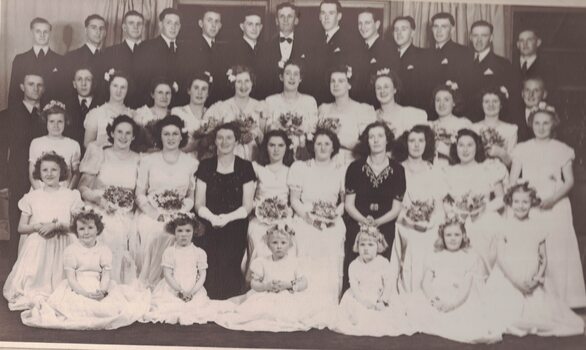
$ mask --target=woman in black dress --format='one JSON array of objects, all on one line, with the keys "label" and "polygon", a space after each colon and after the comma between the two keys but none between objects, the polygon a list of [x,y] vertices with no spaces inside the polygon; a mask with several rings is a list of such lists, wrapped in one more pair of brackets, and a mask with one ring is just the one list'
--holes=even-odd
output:
[{"label": "woman in black dress", "polygon": [[[401,164],[389,158],[387,154],[391,147],[394,137],[386,123],[378,121],[368,125],[361,135],[355,151],[358,158],[350,164],[347,170],[345,180],[345,187],[346,191],[345,204],[346,215],[344,217],[347,229],[346,233],[344,267],[344,291],[348,286],[348,265],[358,256],[352,250],[356,236],[360,228],[360,224],[377,226],[391,247],[393,242],[395,233],[395,221],[401,210],[401,204],[406,187],[405,174],[404,169]],[[389,259],[391,251],[387,250],[381,254]]]},{"label": "woman in black dress", "polygon": [[197,180],[195,202],[196,209],[205,226],[205,234],[196,242],[206,251],[208,258],[208,268],[205,287],[211,299],[225,299],[241,294],[244,279],[241,269],[241,264],[247,243],[248,216],[252,210],[256,178],[251,162],[242,159],[234,155],[234,150],[240,137],[240,128],[234,123],[227,123],[215,128],[215,144],[217,148],[217,156],[202,161],[196,173]]}]

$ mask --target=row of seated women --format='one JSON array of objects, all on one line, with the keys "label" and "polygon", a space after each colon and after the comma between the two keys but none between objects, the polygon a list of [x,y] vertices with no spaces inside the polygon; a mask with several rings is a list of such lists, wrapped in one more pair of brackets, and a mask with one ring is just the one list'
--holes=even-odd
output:
[{"label": "row of seated women", "polygon": [[[410,126],[392,151],[393,134],[385,119],[371,123],[357,113],[353,119],[333,121],[322,115],[312,130],[304,133],[272,125],[270,121],[255,132],[222,116],[212,133],[215,155],[200,162],[183,149],[196,143],[181,117],[171,115],[142,130],[129,115],[115,116],[104,132],[105,138],[89,144],[80,168],[79,192],[71,189],[75,164],[56,154],[43,155],[32,165],[32,177],[44,183],[25,196],[18,205],[23,213],[18,229],[24,236],[18,259],[3,291],[11,309],[28,309],[22,319],[31,325],[93,328],[68,322],[68,313],[57,309],[54,296],[64,288],[96,301],[110,296],[109,276],[122,287],[113,295],[127,306],[150,297],[145,287],[154,291],[146,313],[131,307],[135,315],[97,328],[114,328],[135,319],[184,322],[177,318],[147,318],[148,312],[159,309],[156,292],[163,289],[184,302],[190,302],[198,291],[206,290],[211,299],[229,299],[231,304],[211,303],[210,315],[225,315],[217,323],[238,329],[288,330],[329,327],[353,334],[398,334],[422,331],[464,341],[492,341],[502,333],[490,327],[471,338],[458,338],[458,327],[438,330],[450,323],[441,318],[467,304],[472,278],[478,271],[482,283],[499,268],[515,289],[520,310],[535,310],[535,314],[519,315],[523,321],[545,321],[518,327],[526,332],[558,335],[575,334],[578,323],[568,308],[586,305],[582,272],[567,193],[571,190],[573,150],[551,136],[558,119],[553,109],[547,106],[534,112],[530,119],[536,138],[516,146],[494,129],[477,133],[464,127],[452,134],[444,127]],[[103,217],[103,232],[99,238],[104,260],[74,262],[64,253],[73,239],[67,232],[71,215],[82,199]],[[395,295],[424,295],[424,304],[433,306],[406,324],[399,316],[395,330],[372,330],[379,315],[346,319],[334,317],[345,280],[356,303],[342,302],[345,307],[365,306],[368,316],[374,310],[404,310],[399,313],[408,319],[421,311]],[[501,217],[504,190],[521,178],[531,183],[541,204],[520,217],[519,230],[493,223],[513,217],[518,210],[509,210]],[[444,230],[437,230],[447,217],[457,216],[465,225],[455,225],[470,241],[470,248],[463,250],[474,264],[461,264],[456,255],[434,253],[433,243]],[[262,304],[270,302],[261,297],[239,296],[249,287],[278,305],[288,305],[266,293],[288,296],[304,291],[308,297],[291,309],[322,312],[294,315],[288,307],[278,315],[262,312],[279,308],[253,308],[250,299]],[[517,256],[526,245],[514,246],[509,256],[499,257],[500,245],[514,240],[506,235],[544,230],[529,258],[507,265],[507,259]],[[177,229],[164,229],[179,214],[195,209],[201,224],[190,224],[194,243],[203,250],[182,251]],[[372,234],[384,257],[375,259],[380,275],[372,280],[368,252],[360,253],[360,233]],[[288,238],[267,246],[273,221],[283,216],[279,203],[293,208],[289,228],[272,228]],[[146,134],[160,150],[140,155],[129,148],[140,134]],[[438,107],[453,108],[454,89],[447,87],[435,94]],[[351,154],[349,142],[344,147],[344,128],[352,121],[357,135]],[[64,117],[57,102],[46,108],[46,121]],[[88,290],[73,277],[90,271],[95,284]],[[436,309],[439,321],[424,326],[416,320],[433,320],[425,314]],[[279,254],[299,258],[299,263],[279,264]],[[392,77],[380,75],[376,83],[385,83],[392,96]],[[58,128],[48,127],[48,139],[63,139]],[[193,269],[175,273],[175,266],[198,266],[194,277]],[[95,312],[79,303],[84,312],[100,317],[101,307]],[[251,79],[249,71],[235,75],[238,92],[238,77]],[[537,290],[549,297],[526,298]],[[484,95],[493,98],[498,111],[499,93]],[[77,256],[100,256],[81,249]],[[294,154],[309,160],[292,163]],[[180,258],[191,262],[174,265],[173,260]],[[242,159],[256,154],[257,163]],[[471,312],[475,320],[484,318],[481,313]],[[332,78],[332,92],[341,85]],[[177,282],[187,274],[192,282]],[[59,289],[65,274],[68,286]],[[382,240],[392,247],[384,253]],[[294,278],[271,277],[283,273]],[[508,271],[511,265],[525,271]],[[101,225],[93,219],[97,234]],[[210,83],[197,79],[193,85]],[[200,317],[190,311],[186,317]],[[450,150],[441,154],[442,145]],[[504,164],[511,164],[510,175]]]}]

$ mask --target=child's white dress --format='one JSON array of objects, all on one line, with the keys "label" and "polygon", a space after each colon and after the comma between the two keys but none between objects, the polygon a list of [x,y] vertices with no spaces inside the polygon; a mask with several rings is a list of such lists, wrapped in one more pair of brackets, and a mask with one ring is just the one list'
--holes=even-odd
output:
[{"label": "child's white dress", "polygon": [[431,254],[425,262],[424,274],[431,273],[433,277],[429,292],[432,299],[438,299],[444,302],[453,303],[457,301],[457,295],[464,292],[467,287],[465,283],[468,278],[472,278],[470,289],[467,297],[463,303],[453,310],[446,312],[439,311],[433,306],[423,290],[414,293],[406,298],[407,304],[407,314],[413,325],[420,332],[438,336],[459,342],[472,343],[491,343],[501,340],[501,333],[491,328],[492,324],[487,319],[487,308],[492,307],[481,299],[479,290],[483,282],[481,260],[473,249],[461,250],[454,252],[445,250]]},{"label": "child's white dress", "polygon": [[520,336],[534,334],[544,336],[564,336],[584,334],[584,321],[570,309],[564,301],[540,285],[535,288],[530,294],[524,294],[515,286],[513,282],[519,285],[530,281],[539,269],[539,256],[538,251],[540,244],[545,242],[548,235],[541,220],[531,219],[520,221],[515,218],[502,218],[502,231],[498,237],[498,244],[497,263],[489,278],[486,291],[494,313],[492,317],[497,325],[505,332]]},{"label": "child's white dress", "polygon": [[[336,311],[322,304],[319,298],[312,297],[307,289],[299,292],[282,291],[278,293],[249,291],[246,295],[231,299],[226,303],[234,302],[239,303],[232,312],[217,316],[216,323],[228,329],[254,331],[286,332],[297,331],[305,331],[311,328],[324,328],[329,322],[328,318]],[[276,280],[288,282],[304,276],[301,258],[289,255],[277,261],[273,261],[272,256],[256,258],[251,264],[250,268],[253,279],[264,281],[272,281]]]},{"label": "child's white dress", "polygon": [[337,319],[331,330],[349,335],[390,336],[397,336],[403,334],[410,335],[414,333],[407,318],[405,309],[400,301],[396,298],[390,300],[390,305],[383,310],[378,311],[373,308],[368,308],[355,297],[354,290],[365,299],[365,301],[374,305],[381,297],[386,288],[391,288],[391,267],[389,261],[380,254],[367,264],[359,255],[349,266],[349,276],[350,288],[345,292],[339,305]]},{"label": "child's white dress", "polygon": [[[141,322],[159,322],[172,324],[191,325],[195,323],[204,324],[214,319],[220,303],[210,300],[204,287],[194,294],[191,300],[186,302],[179,298],[174,290],[167,282],[164,277],[157,285],[152,294],[152,300],[149,312],[142,318]],[[161,266],[173,269],[173,277],[181,286],[183,290],[189,291],[200,278],[200,271],[207,269],[207,255],[203,250],[192,244],[184,247],[174,244],[165,249],[162,258]]]},{"label": "child's white dress", "polygon": [[[78,294],[72,290],[66,278],[61,283],[47,300],[39,303],[32,309],[22,313],[21,317],[24,324],[28,326],[47,328],[70,329],[114,329],[130,325],[139,319],[148,309],[151,294],[146,290],[138,290],[125,285],[118,285],[111,280],[110,288],[107,296],[99,301]],[[76,241],[66,248],[64,254],[64,269],[75,272],[77,281],[84,290],[91,292],[99,290],[102,272],[111,270],[112,264],[112,253],[107,246],[99,242],[93,247],[88,248]]]}]

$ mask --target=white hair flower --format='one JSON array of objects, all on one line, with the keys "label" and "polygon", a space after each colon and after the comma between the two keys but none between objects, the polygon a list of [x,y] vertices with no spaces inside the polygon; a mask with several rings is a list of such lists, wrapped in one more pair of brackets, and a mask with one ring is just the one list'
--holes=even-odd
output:
[{"label": "white hair flower", "polygon": [[233,75],[233,71],[230,67],[226,73],[227,76],[230,83],[231,81],[231,83],[235,82],[236,78],[234,74]]},{"label": "white hair flower", "polygon": [[104,79],[109,83],[112,76],[113,74],[114,76],[115,70],[114,68],[110,68],[107,72],[104,73]]},{"label": "white hair flower", "polygon": [[390,74],[390,68],[382,68],[384,69],[377,70],[376,75],[377,76],[381,76]]},{"label": "white hair flower", "polygon": [[346,75],[347,79],[351,79],[352,77],[352,67],[350,66],[346,66],[347,70],[346,68]]},{"label": "white hair flower", "polygon": [[506,87],[505,86],[501,86],[499,90],[500,90],[501,94],[502,92],[506,98],[509,99],[509,93]]},{"label": "white hair flower", "polygon": [[205,74],[208,78],[208,83],[211,84],[213,83],[213,77],[210,72],[206,71],[204,71],[204,76]]},{"label": "white hair flower", "polygon": [[281,60],[278,62],[278,66],[280,69],[284,69],[285,65],[285,60]]},{"label": "white hair flower", "polygon": [[445,84],[446,86],[450,87],[450,89],[454,91],[457,90],[458,90],[459,87],[457,83],[450,80],[447,80]]},{"label": "white hair flower", "polygon": [[43,111],[45,111],[51,108],[56,106],[61,108],[65,110],[66,108],[64,104],[62,102],[54,100],[51,100],[48,104],[44,106]]},{"label": "white hair flower", "polygon": [[172,88],[174,92],[178,92],[179,88],[178,84],[175,80],[172,85]]}]

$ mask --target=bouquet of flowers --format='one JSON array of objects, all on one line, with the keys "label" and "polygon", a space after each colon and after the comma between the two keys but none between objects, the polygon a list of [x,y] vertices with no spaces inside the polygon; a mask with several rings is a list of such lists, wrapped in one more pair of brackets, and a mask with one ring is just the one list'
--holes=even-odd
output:
[{"label": "bouquet of flowers", "polygon": [[215,143],[213,132],[218,125],[220,125],[217,119],[212,117],[207,120],[203,122],[199,129],[194,132],[192,136],[194,140],[195,144],[195,149],[197,153],[198,158],[202,159],[213,156],[215,153]]},{"label": "bouquet of flowers", "polygon": [[449,146],[454,143],[456,142],[456,134],[450,132],[444,127],[438,126],[437,122],[433,128],[434,133],[436,142],[440,142],[444,144]]},{"label": "bouquet of flowers", "polygon": [[239,127],[241,132],[241,144],[248,144],[254,140],[254,130],[258,127],[256,120],[252,116],[241,113],[236,120],[235,120]]},{"label": "bouquet of flowers", "polygon": [[473,217],[477,216],[485,208],[486,204],[486,199],[484,194],[474,194],[469,191],[456,200],[450,195],[446,196],[446,201],[452,206],[452,210],[454,214],[459,216],[464,221],[468,216]]},{"label": "bouquet of flowers", "polygon": [[341,126],[341,123],[339,118],[323,118],[318,120],[316,127],[316,129],[327,129],[337,134]]},{"label": "bouquet of flowers", "polygon": [[505,141],[503,137],[493,128],[486,128],[481,130],[480,135],[485,149],[487,149],[491,147],[492,146],[504,147],[505,145]]},{"label": "bouquet of flowers", "polygon": [[119,213],[127,213],[131,211],[134,207],[134,190],[118,186],[108,186],[103,193],[103,197],[106,201],[108,207],[107,210],[112,212]]},{"label": "bouquet of flowers", "polygon": [[157,133],[157,124],[158,120],[153,119],[141,128],[140,139],[139,143],[142,147],[141,151],[145,151],[153,147],[160,147],[163,145],[156,145],[155,140],[155,136]]},{"label": "bouquet of flowers", "polygon": [[154,207],[162,210],[168,214],[174,213],[182,209],[183,205],[183,196],[179,194],[177,190],[163,190],[165,191],[154,193],[150,199],[151,203]]},{"label": "bouquet of flowers", "polygon": [[270,197],[263,200],[257,205],[255,210],[257,218],[263,223],[268,225],[272,225],[276,223],[281,220],[286,219],[290,214],[290,209],[288,206],[286,201],[276,196],[274,197]]},{"label": "bouquet of flowers", "polygon": [[303,117],[295,113],[287,112],[288,113],[283,113],[279,116],[279,120],[280,128],[286,132],[290,136],[299,136],[303,135],[304,131],[302,128],[303,121]]},{"label": "bouquet of flowers", "polygon": [[317,228],[321,230],[331,227],[335,224],[335,220],[337,216],[336,209],[336,205],[330,202],[320,200],[313,203],[312,209],[309,213],[313,220],[313,225]]},{"label": "bouquet of flowers", "polygon": [[412,204],[406,209],[406,217],[415,223],[422,223],[420,222],[428,223],[435,208],[434,201],[432,200],[427,201],[421,200],[416,200],[410,203]]}]

